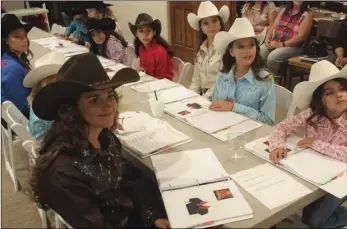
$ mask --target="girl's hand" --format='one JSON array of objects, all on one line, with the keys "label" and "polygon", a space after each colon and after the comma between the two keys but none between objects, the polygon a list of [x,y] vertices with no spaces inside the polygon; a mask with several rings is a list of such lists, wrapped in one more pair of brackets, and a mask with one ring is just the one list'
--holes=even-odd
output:
[{"label": "girl's hand", "polygon": [[273,41],[271,41],[270,44],[271,48],[279,48],[283,47],[281,42]]},{"label": "girl's hand", "polygon": [[312,145],[316,139],[315,138],[311,138],[307,137],[305,138],[304,138],[297,143],[297,146],[301,148],[311,148],[312,146]]},{"label": "girl's hand", "polygon": [[158,219],[155,221],[155,225],[157,228],[164,229],[168,229],[170,228],[170,224],[168,220],[169,219],[165,219],[162,218]]},{"label": "girl's hand", "polygon": [[208,107],[212,110],[217,111],[232,111],[232,110],[234,106],[234,102],[219,100],[215,101],[213,101],[211,105]]},{"label": "girl's hand", "polygon": [[271,45],[270,44],[270,39],[266,38],[265,40],[265,44],[268,49],[272,49]]},{"label": "girl's hand", "polygon": [[286,149],[282,147],[283,148],[278,148],[272,151],[271,152],[269,156],[270,160],[276,164],[278,164],[280,160],[281,160],[286,157],[287,157],[287,153]]}]

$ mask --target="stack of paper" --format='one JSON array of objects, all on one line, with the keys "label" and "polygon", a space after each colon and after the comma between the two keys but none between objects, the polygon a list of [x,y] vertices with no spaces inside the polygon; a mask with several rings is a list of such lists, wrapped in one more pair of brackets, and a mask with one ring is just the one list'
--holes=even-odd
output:
[{"label": "stack of paper", "polygon": [[148,93],[165,89],[179,86],[179,84],[177,84],[167,79],[160,79],[162,80],[158,80],[146,83],[134,85],[129,88],[131,88],[136,91],[139,92],[144,92]]},{"label": "stack of paper", "polygon": [[151,129],[145,130],[124,136],[119,134],[119,139],[124,143],[125,147],[129,148],[132,152],[139,156],[143,158],[149,156],[153,154],[159,153],[191,141],[190,137],[175,129],[172,126],[165,122],[152,128]]},{"label": "stack of paper", "polygon": [[230,177],[243,188],[256,198],[263,204],[270,209],[273,209],[280,206],[291,202],[307,195],[311,193],[311,191],[303,185],[298,182],[284,172],[268,163],[266,163],[234,174]]},{"label": "stack of paper", "polygon": [[[197,97],[200,95],[195,92],[188,89],[180,85],[177,86],[162,90],[158,92],[157,91],[157,95],[159,100],[164,102],[165,104],[174,102],[193,97]],[[154,93],[151,93],[150,98],[154,99],[155,97]]]},{"label": "stack of paper", "polygon": [[[324,155],[311,149],[301,149],[296,147],[296,143],[301,139],[298,137],[292,137],[287,139],[285,146],[288,153],[286,158],[281,160],[280,164],[283,168],[322,189],[340,198],[347,195],[346,179],[347,164]],[[245,149],[262,158],[272,163],[269,158],[268,140],[268,136],[249,143],[245,145]]]},{"label": "stack of paper", "polygon": [[168,217],[172,228],[200,228],[252,218],[253,214],[252,210],[235,184],[228,176],[226,172],[211,149],[194,150],[151,156],[153,166],[162,195]]}]

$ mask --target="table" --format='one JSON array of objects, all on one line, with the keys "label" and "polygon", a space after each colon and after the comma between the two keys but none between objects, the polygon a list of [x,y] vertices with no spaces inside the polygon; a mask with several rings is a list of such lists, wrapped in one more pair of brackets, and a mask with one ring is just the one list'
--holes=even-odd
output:
[{"label": "table", "polygon": [[[314,63],[306,61],[303,61],[298,58],[301,56],[297,56],[289,59],[288,60],[288,66],[287,70],[286,77],[284,84],[287,84],[286,81],[288,80],[288,87],[286,87],[290,90],[291,88],[293,69],[298,69],[304,73],[309,73],[311,68]],[[304,80],[304,74],[303,74],[301,75],[300,76],[300,82]]]},{"label": "table", "polygon": [[[257,166],[266,162],[250,153],[246,152],[243,160],[236,162],[231,161],[228,151],[227,144],[215,138],[164,113],[163,119],[180,131],[191,137],[193,141],[174,148],[164,153],[203,148],[212,148],[217,157],[228,173],[233,173]],[[240,190],[254,211],[254,217],[251,219],[226,224],[222,227],[231,228],[257,228],[262,227],[268,228],[279,222],[320,197],[325,193],[309,183],[293,175],[289,174],[296,180],[308,187],[312,192],[304,197],[291,203],[284,205],[272,210],[268,209],[255,198],[239,186]],[[128,87],[125,87],[119,105],[120,112],[125,111],[141,111],[150,113],[149,103],[145,102],[140,102],[140,98],[139,94]],[[152,166],[150,158],[141,159],[130,153],[125,153],[125,157],[136,166],[147,172],[152,170]],[[247,138],[251,141],[269,134],[271,130],[271,126],[263,125],[263,126],[251,132],[247,133]],[[32,42],[30,47],[36,58],[50,51]],[[38,29],[36,29],[29,32],[29,39],[36,39],[49,36],[51,35]]]},{"label": "table", "polygon": [[29,8],[25,9],[21,9],[8,11],[8,12],[4,14],[13,14],[17,16],[18,17],[30,16],[44,14],[45,16],[45,22],[47,23],[48,27],[48,31],[50,31],[50,25],[48,19],[48,13],[49,13],[48,9],[40,8]]}]

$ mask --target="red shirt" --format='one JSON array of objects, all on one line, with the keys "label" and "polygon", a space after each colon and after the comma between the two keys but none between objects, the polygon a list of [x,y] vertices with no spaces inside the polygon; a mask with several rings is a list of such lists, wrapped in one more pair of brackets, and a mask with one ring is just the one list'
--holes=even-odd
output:
[{"label": "red shirt", "polygon": [[146,49],[142,43],[139,49],[140,64],[140,67],[144,69],[146,73],[158,79],[161,79],[166,78],[170,80],[172,80],[174,76],[173,69],[173,64],[172,59],[168,54],[166,49],[161,45],[157,43],[155,39],[154,38]]}]

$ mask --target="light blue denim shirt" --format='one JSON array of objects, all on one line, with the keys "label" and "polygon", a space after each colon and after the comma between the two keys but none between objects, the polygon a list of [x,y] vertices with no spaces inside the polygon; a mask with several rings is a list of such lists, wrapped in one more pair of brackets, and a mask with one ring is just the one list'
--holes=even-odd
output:
[{"label": "light blue denim shirt", "polygon": [[[274,82],[271,77],[263,81],[260,81],[255,78],[253,70],[251,68],[245,76],[241,78],[235,83],[234,76],[234,66],[229,73],[224,73],[220,72],[217,77],[216,83],[212,97],[212,101],[219,100],[234,101],[234,106],[232,111],[246,116],[252,119],[257,120],[270,125],[274,124],[275,109],[274,86]],[[263,78],[269,75],[268,71],[260,70],[259,76]]]},{"label": "light blue denim shirt", "polygon": [[33,137],[38,141],[42,141],[45,133],[46,133],[51,126],[53,122],[54,121],[49,121],[43,120],[37,117],[34,113],[32,107],[30,107],[30,115],[28,125],[29,130]]}]

